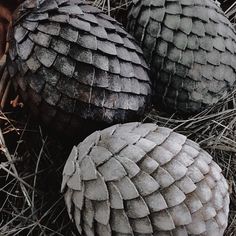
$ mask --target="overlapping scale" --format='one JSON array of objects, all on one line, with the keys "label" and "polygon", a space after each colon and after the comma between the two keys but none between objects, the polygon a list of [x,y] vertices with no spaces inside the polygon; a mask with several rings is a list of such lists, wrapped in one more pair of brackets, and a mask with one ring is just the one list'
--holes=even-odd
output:
[{"label": "overlapping scale", "polygon": [[212,0],[192,0],[188,1],[184,0],[134,0],[129,13],[128,30],[139,42],[144,51],[145,57],[151,68],[151,78],[153,82],[153,98],[154,102],[162,105],[165,109],[174,110],[184,113],[195,113],[217,102],[224,95],[236,87],[236,36],[234,28],[224,14],[220,7]]},{"label": "overlapping scale", "polygon": [[145,62],[141,50],[132,37],[123,28],[119,23],[96,8],[83,1],[63,0],[41,1],[37,8],[36,0],[22,4],[15,16],[14,30],[11,41],[9,52],[8,67],[16,88],[21,95],[24,101],[41,121],[49,127],[62,133],[72,135],[79,130],[85,135],[98,128],[100,124],[105,124],[132,120],[142,115],[146,106],[150,92],[150,81],[148,75],[148,67]]},{"label": "overlapping scale", "polygon": [[153,124],[128,123],[121,125],[116,125],[101,131],[97,131],[88,137],[76,147],[74,147],[63,171],[62,191],[65,191],[65,199],[69,214],[74,221],[81,235],[88,236],[92,235],[105,236],[123,235],[130,236],[158,236],[162,235],[177,236],[197,235],[206,236],[222,236],[227,225],[229,206],[229,199],[228,186],[219,166],[214,162],[209,154],[200,148],[198,144],[167,128],[163,128]]}]

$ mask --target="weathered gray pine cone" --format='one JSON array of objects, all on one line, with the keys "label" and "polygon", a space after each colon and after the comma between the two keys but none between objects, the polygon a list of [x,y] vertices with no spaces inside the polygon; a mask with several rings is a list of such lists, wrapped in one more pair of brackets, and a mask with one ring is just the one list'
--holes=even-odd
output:
[{"label": "weathered gray pine cone", "polygon": [[9,70],[18,91],[26,104],[30,107],[34,114],[48,126],[63,133],[67,132],[69,136],[82,130],[86,133],[97,128],[99,122],[108,123],[123,122],[136,119],[143,114],[150,91],[150,83],[147,66],[144,60],[142,52],[131,35],[126,33],[119,23],[96,8],[82,1],[74,0],[43,0],[37,8],[36,0],[24,2],[15,14],[14,34],[9,52]]},{"label": "weathered gray pine cone", "polygon": [[99,132],[95,132],[73,149],[63,171],[62,192],[66,188],[65,199],[69,214],[74,221],[81,235],[90,236],[94,235],[107,236],[115,235],[124,236],[185,236],[190,235],[213,236],[222,236],[226,228],[229,209],[229,199],[228,186],[219,166],[214,162],[209,154],[199,147],[199,145],[183,136],[167,128],[161,128],[154,124],[129,123],[121,125],[116,125]]},{"label": "weathered gray pine cone", "polygon": [[175,110],[185,113],[195,113],[217,102],[222,96],[235,87],[236,83],[236,36],[233,27],[220,8],[213,0],[133,0],[133,4],[129,13],[128,30],[140,42],[146,58],[151,67],[151,78],[153,82],[153,98],[155,103],[160,103],[165,105],[167,109]]}]

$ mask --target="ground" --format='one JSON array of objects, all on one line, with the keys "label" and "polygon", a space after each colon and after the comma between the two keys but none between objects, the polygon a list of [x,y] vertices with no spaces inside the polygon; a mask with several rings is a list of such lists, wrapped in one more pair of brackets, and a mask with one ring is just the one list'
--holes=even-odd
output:
[{"label": "ground", "polygon": [[[6,107],[6,112],[0,112],[0,118],[2,133],[0,137],[1,150],[0,163],[0,202],[0,235],[61,235],[65,236],[73,235],[77,235],[75,228],[68,218],[60,188],[63,167],[73,145],[72,143],[66,143],[63,139],[48,135],[45,129],[38,124],[33,117],[29,115],[26,108],[17,107],[13,108]],[[230,194],[231,202],[230,209],[229,225],[225,235],[228,236],[236,235],[236,176],[235,172],[236,164],[236,90],[229,95],[214,106],[192,117],[185,119],[175,114],[168,114],[160,113],[158,108],[151,108],[144,118],[144,122],[150,121],[162,126],[170,127],[187,136],[198,143],[213,156],[214,160],[220,165],[224,174],[228,181],[230,188]],[[119,10],[117,14],[115,10],[110,12],[116,15],[120,20],[126,10]],[[106,10],[107,2],[103,6],[104,0],[96,0],[95,3]],[[115,7],[122,6],[128,1],[118,1],[120,3]]]}]

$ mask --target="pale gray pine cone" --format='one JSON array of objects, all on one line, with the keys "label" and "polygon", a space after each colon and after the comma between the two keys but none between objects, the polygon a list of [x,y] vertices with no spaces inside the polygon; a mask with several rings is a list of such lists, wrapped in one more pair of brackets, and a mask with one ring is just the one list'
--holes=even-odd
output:
[{"label": "pale gray pine cone", "polygon": [[183,113],[194,113],[206,108],[208,106],[216,103],[221,98],[235,87],[236,83],[236,35],[233,27],[219,6],[212,0],[133,0],[133,4],[129,13],[128,30],[140,43],[147,61],[150,65],[151,69],[151,77],[153,84],[153,98],[154,102],[162,105],[167,109],[176,110]]},{"label": "pale gray pine cone", "polygon": [[227,225],[229,208],[229,197],[227,181],[222,175],[220,167],[214,162],[209,154],[200,148],[198,144],[175,132],[170,129],[159,127],[154,124],[129,123],[121,125],[116,125],[101,131],[97,131],[88,137],[76,147],[74,147],[67,161],[63,171],[62,192],[66,189],[65,200],[69,215],[76,225],[81,235],[90,236],[184,236],[190,235],[213,236],[222,236]]},{"label": "pale gray pine cone", "polygon": [[46,125],[54,130],[71,135],[78,132],[86,134],[97,129],[100,124],[108,124],[135,120],[143,114],[151,90],[147,64],[144,60],[142,51],[133,38],[122,27],[119,23],[96,8],[83,1],[75,0],[42,0],[37,7],[37,0],[25,1],[15,14],[13,37],[10,44],[8,63],[9,70],[16,88],[33,113]]}]

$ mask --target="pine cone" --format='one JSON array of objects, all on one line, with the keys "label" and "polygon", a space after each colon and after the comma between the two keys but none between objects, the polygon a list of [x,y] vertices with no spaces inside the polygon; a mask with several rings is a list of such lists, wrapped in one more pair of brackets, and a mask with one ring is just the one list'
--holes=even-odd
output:
[{"label": "pine cone", "polygon": [[198,144],[167,128],[161,128],[154,124],[129,123],[122,125],[116,125],[99,132],[94,133],[73,149],[63,171],[62,192],[66,187],[65,199],[69,214],[74,221],[80,233],[86,236],[96,235],[101,236],[121,235],[134,236],[182,236],[191,235],[214,236],[222,236],[227,224],[229,208],[229,201],[228,186],[219,166],[214,162],[209,154],[200,148]]},{"label": "pine cone", "polygon": [[163,104],[168,108],[186,113],[195,113],[217,102],[224,95],[236,86],[236,36],[233,27],[220,8],[213,0],[177,0],[179,1],[162,0],[158,1],[154,0],[134,0],[129,14],[128,31],[135,36],[142,46],[146,58],[151,67],[151,79],[153,80],[154,96],[154,102]]},{"label": "pine cone", "polygon": [[74,0],[43,0],[38,7],[35,0],[31,0],[24,3],[15,14],[14,36],[11,42],[8,65],[9,69],[17,90],[35,115],[49,127],[55,130],[71,135],[80,133],[88,134],[104,124],[133,120],[142,115],[150,92],[150,82],[147,72],[148,68],[143,58],[142,52],[131,35],[126,33],[119,23],[96,8],[82,1]]}]

